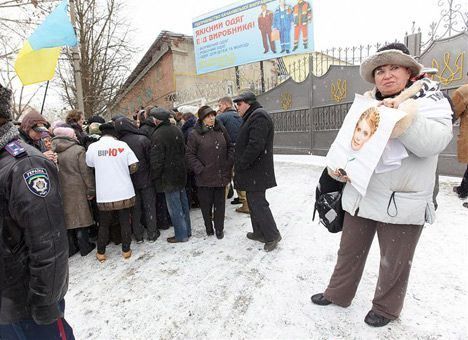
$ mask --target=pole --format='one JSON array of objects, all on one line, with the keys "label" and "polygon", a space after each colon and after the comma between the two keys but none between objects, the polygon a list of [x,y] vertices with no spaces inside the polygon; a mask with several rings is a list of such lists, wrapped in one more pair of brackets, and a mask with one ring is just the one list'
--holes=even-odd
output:
[{"label": "pole", "polygon": [[45,91],[42,105],[40,114],[41,114],[42,116],[43,112],[44,107],[47,94],[49,85],[49,81],[47,81],[46,86],[46,87]]},{"label": "pole", "polygon": [[[84,98],[81,73],[80,56],[78,48],[79,45],[71,48],[74,74],[76,90],[76,98],[78,110],[82,112],[86,115],[84,105]],[[76,18],[76,9],[75,0],[70,0],[69,2],[71,23],[75,28]],[[76,33],[76,28],[75,31]]]},{"label": "pole", "polygon": [[260,65],[261,79],[261,92],[264,93],[265,91],[265,87],[264,70],[264,66],[263,61],[260,61]]},{"label": "pole", "polygon": [[240,89],[240,76],[239,67],[237,66],[235,66],[235,70],[236,86],[238,92]]}]

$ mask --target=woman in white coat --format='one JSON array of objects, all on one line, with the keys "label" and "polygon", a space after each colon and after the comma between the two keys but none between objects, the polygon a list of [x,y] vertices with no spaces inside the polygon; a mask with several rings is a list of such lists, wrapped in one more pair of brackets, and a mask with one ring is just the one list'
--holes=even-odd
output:
[{"label": "woman in white coat", "polygon": [[[382,105],[406,111],[407,115],[397,123],[392,133],[392,143],[397,143],[402,150],[401,165],[396,169],[383,163],[371,177],[365,196],[361,196],[351,185],[346,185],[343,192],[342,203],[345,215],[337,263],[327,288],[324,292],[312,296],[312,302],[322,306],[333,304],[346,307],[350,305],[355,295],[375,233],[378,237],[381,257],[379,275],[372,306],[364,320],[369,326],[380,327],[399,317],[405,297],[413,256],[424,224],[433,222],[435,214],[432,196],[434,189],[438,156],[446,147],[452,138],[451,109],[449,102],[440,91],[439,84],[425,78],[414,83],[410,80],[420,74],[422,67],[409,53],[408,49],[403,44],[395,43],[381,48],[377,53],[363,62],[360,69],[361,77],[371,83],[375,84],[375,88],[366,95],[381,101]],[[334,178],[346,182],[346,175]],[[331,172],[332,176],[338,174]]]}]

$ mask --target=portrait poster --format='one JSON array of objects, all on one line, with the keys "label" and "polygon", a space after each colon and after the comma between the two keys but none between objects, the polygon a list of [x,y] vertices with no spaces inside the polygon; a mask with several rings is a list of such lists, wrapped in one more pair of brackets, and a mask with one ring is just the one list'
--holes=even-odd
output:
[{"label": "portrait poster", "polygon": [[192,23],[194,45],[197,74],[202,74],[236,66],[290,55],[308,53],[314,51],[314,40],[312,0],[244,0],[195,18]]},{"label": "portrait poster", "polygon": [[[406,115],[406,113],[397,109],[390,108],[383,106],[378,106],[378,101],[356,94],[355,99],[349,111],[346,116],[335,140],[331,146],[326,158],[326,163],[329,168],[333,170],[341,169],[342,173],[346,174],[350,180],[350,184],[363,196],[365,195],[370,179],[378,164],[384,152],[391,144],[389,141],[393,128],[398,121]],[[407,153],[402,144],[395,139],[396,147],[401,147],[403,153]]]}]

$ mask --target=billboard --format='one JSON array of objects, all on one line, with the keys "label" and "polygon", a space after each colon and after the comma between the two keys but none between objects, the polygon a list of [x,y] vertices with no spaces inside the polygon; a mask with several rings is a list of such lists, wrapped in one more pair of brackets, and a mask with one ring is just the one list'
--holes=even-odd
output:
[{"label": "billboard", "polygon": [[194,19],[192,24],[197,74],[202,74],[249,63],[295,54],[300,54],[314,51],[314,39],[312,5],[311,0],[244,0]]}]

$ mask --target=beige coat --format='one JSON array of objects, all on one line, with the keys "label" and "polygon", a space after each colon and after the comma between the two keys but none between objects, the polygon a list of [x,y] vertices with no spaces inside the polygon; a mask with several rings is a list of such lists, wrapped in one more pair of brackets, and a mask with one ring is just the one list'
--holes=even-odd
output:
[{"label": "beige coat", "polygon": [[86,164],[85,158],[86,152],[84,147],[80,146],[76,140],[65,137],[55,137],[52,141],[53,149],[58,155],[59,179],[64,208],[66,225],[67,229],[71,229],[90,226],[94,223],[88,201],[87,196],[95,196],[95,181],[93,171]]},{"label": "beige coat", "polygon": [[464,163],[468,163],[468,84],[465,84],[455,91],[452,97],[456,118],[460,120],[460,126],[457,144],[458,154],[458,158],[459,162]]}]

